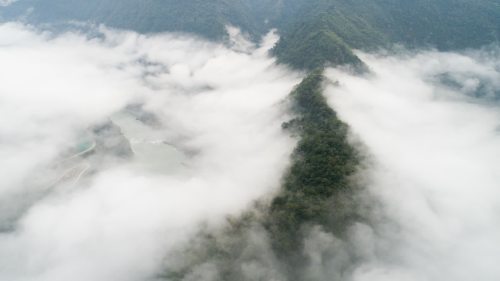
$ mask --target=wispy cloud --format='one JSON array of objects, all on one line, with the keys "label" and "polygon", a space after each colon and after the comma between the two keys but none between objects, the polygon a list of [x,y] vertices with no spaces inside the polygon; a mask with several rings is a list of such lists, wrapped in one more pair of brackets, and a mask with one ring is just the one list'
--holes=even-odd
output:
[{"label": "wispy cloud", "polygon": [[353,137],[365,145],[372,162],[366,172],[370,192],[381,202],[382,206],[375,218],[374,235],[366,236],[370,252],[365,254],[365,260],[353,270],[350,280],[498,280],[500,272],[496,264],[500,256],[500,192],[497,185],[500,180],[500,136],[499,131],[500,109],[495,101],[500,90],[499,58],[492,50],[465,54],[429,52],[391,56],[360,55],[374,73],[365,77],[357,77],[335,70],[328,70],[328,77],[339,82],[339,86],[328,86],[327,97],[342,119],[351,126]]},{"label": "wispy cloud", "polygon": [[[254,47],[252,52],[241,53],[220,45],[177,35],[144,36],[133,33],[102,29],[99,39],[71,33],[56,36],[16,24],[0,25],[0,76],[0,166],[3,175],[0,184],[0,199],[4,213],[0,221],[0,280],[144,280],[156,274],[170,249],[186,241],[202,222],[213,224],[221,223],[227,215],[236,214],[248,207],[253,201],[275,191],[295,142],[281,132],[281,123],[287,118],[280,105],[298,79],[297,75],[274,65],[274,60],[267,56],[265,50]],[[118,124],[138,155],[128,160],[105,165],[95,156],[74,160],[83,167],[76,172],[66,171],[61,154],[78,144],[86,131],[110,119]],[[145,146],[165,146],[176,151],[182,173],[173,173],[169,169],[169,152],[157,155],[155,170],[140,164],[144,159]],[[125,106],[138,105],[156,121],[154,125],[137,121],[135,116],[123,120]],[[72,179],[71,184],[57,184],[61,176]]]},{"label": "wispy cloud", "polygon": [[19,1],[17,0],[0,0],[0,6],[6,7],[7,6],[11,5],[13,3]]}]

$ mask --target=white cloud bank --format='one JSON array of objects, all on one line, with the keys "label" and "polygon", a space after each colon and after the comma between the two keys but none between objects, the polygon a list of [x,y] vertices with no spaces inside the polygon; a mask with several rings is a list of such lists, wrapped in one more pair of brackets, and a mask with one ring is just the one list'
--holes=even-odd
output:
[{"label": "white cloud bank", "polygon": [[[187,240],[200,222],[219,223],[227,215],[241,212],[254,200],[275,191],[295,141],[282,134],[280,124],[287,118],[279,105],[298,81],[296,75],[274,65],[274,61],[258,48],[247,54],[236,52],[223,46],[186,37],[170,35],[144,36],[133,33],[103,30],[104,37],[91,39],[79,34],[49,35],[15,24],[2,24],[0,28],[0,159],[0,199],[4,213],[18,215],[0,219],[0,280],[19,281],[68,281],[147,280],[157,274],[169,249]],[[148,170],[127,162],[106,167],[81,159],[84,165],[103,168],[94,175],[87,174],[73,185],[60,186],[48,184],[49,179],[60,177],[61,170],[48,169],[63,151],[74,146],[82,132],[91,126],[106,120],[127,105],[144,103],[144,109],[155,114],[161,125],[148,136],[140,135],[132,142],[145,142],[161,145],[166,141],[195,155],[188,155],[182,175]],[[30,194],[44,194],[34,199]]]},{"label": "white cloud bank", "polygon": [[[192,38],[169,35],[143,36],[133,33],[103,30],[104,38],[92,39],[76,34],[52,36],[15,24],[0,25],[0,149],[0,280],[19,281],[113,280],[134,281],[154,279],[164,266],[164,258],[172,248],[179,249],[202,222],[217,224],[228,214],[237,214],[258,198],[275,191],[294,143],[280,132],[280,123],[287,118],[279,106],[298,80],[295,75],[275,66],[265,54],[274,36],[268,36],[261,49],[233,41],[236,47],[246,46],[243,53]],[[327,88],[326,95],[343,120],[351,126],[354,137],[365,144],[372,158],[366,174],[370,192],[383,203],[373,229],[361,224],[354,227],[352,241],[340,241],[316,228],[307,239],[304,250],[311,259],[305,275],[318,280],[329,280],[334,277],[357,281],[473,280],[498,281],[500,273],[497,263],[500,258],[500,165],[499,109],[492,101],[500,95],[499,56],[480,53],[469,55],[425,52],[417,55],[393,57],[361,56],[375,73],[368,77],[355,77],[337,70],[328,70],[328,76],[341,84]],[[73,147],[86,129],[110,118],[129,104],[144,104],[143,108],[156,116],[160,125],[150,128],[122,128],[132,143],[160,147],[165,141],[184,151],[182,173],[171,172],[171,159],[166,159],[163,173],[162,157],[169,154],[158,153],[155,170],[145,169],[139,162],[145,156],[107,166],[82,158],[79,164],[99,169],[95,174],[88,173],[74,184],[58,185],[49,183],[64,174],[64,169],[52,169],[61,152]],[[360,262],[347,275],[340,271],[348,261],[345,250],[354,251]]]},{"label": "white cloud bank", "polygon": [[17,0],[0,0],[0,7],[5,7],[10,5],[13,4],[13,3],[19,1]]},{"label": "white cloud bank", "polygon": [[460,281],[473,280],[494,281],[500,278],[500,182],[500,109],[493,99],[500,91],[500,59],[498,52],[462,54],[423,52],[415,55],[399,56],[387,56],[361,55],[373,72],[369,77],[355,77],[337,70],[328,70],[328,77],[339,82],[338,86],[328,86],[326,96],[341,118],[351,126],[353,137],[366,145],[372,164],[368,169],[369,191],[382,202],[382,213],[375,222],[375,236],[366,235],[365,260],[345,279],[359,281],[414,281],[429,280]]}]

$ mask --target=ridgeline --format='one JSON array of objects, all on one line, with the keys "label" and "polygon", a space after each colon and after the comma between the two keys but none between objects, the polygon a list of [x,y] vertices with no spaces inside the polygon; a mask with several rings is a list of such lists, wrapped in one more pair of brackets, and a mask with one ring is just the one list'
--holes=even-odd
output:
[{"label": "ridgeline", "polygon": [[55,27],[76,22],[103,24],[116,28],[129,29],[143,33],[162,32],[182,32],[193,33],[208,39],[220,41],[226,37],[226,25],[233,25],[242,29],[252,40],[256,41],[271,28],[278,28],[281,38],[274,51],[278,61],[295,68],[311,71],[319,67],[344,64],[359,65],[361,61],[353,54],[352,49],[371,50],[390,47],[395,44],[401,44],[409,48],[418,47],[432,47],[442,50],[453,50],[479,47],[493,43],[498,43],[500,39],[500,0],[304,0],[213,0],[209,1],[201,0],[103,0],[23,0],[13,2],[6,6],[0,8],[0,20],[5,21],[15,20]]}]

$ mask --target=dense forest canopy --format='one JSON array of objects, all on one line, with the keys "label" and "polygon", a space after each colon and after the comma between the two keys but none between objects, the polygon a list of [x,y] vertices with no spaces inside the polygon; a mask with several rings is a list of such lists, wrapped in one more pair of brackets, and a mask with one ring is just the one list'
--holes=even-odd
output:
[{"label": "dense forest canopy", "polygon": [[326,63],[339,64],[359,64],[359,59],[351,53],[353,48],[368,50],[396,43],[402,43],[408,47],[429,46],[444,50],[459,49],[482,46],[500,40],[500,0],[423,0],[419,1],[397,0],[283,0],[279,1],[265,0],[215,0],[211,1],[195,0],[178,1],[170,0],[111,0],[103,1],[91,0],[87,1],[71,0],[19,0],[1,9],[0,16],[5,20],[19,19],[35,23],[61,24],[70,21],[101,23],[114,27],[146,32],[178,31],[194,33],[210,39],[220,40],[226,35],[225,27],[228,23],[239,27],[255,41],[272,27],[278,28],[282,37],[274,52],[280,61],[302,69],[313,69]]},{"label": "dense forest canopy", "polygon": [[[396,213],[397,209],[384,210],[379,206],[381,198],[376,198],[365,181],[372,180],[365,170],[377,160],[382,158],[372,158],[371,151],[363,146],[366,139],[358,140],[357,133],[367,131],[366,135],[376,134],[379,129],[381,141],[372,141],[372,148],[379,144],[387,155],[402,154],[415,148],[411,155],[415,158],[422,148],[417,140],[427,144],[432,143],[428,139],[419,137],[433,136],[450,126],[445,122],[429,134],[427,127],[436,120],[426,120],[422,136],[407,133],[419,124],[419,115],[434,114],[437,119],[459,109],[458,115],[468,121],[455,123],[460,132],[477,126],[471,122],[495,125],[494,144],[498,143],[498,128],[497,123],[489,120],[500,116],[484,113],[483,119],[476,119],[462,116],[462,106],[452,103],[449,111],[422,109],[423,99],[409,102],[398,100],[402,93],[422,92],[434,98],[440,89],[448,96],[452,87],[457,91],[470,91],[478,100],[482,94],[496,101],[499,95],[498,63],[483,69],[460,56],[451,56],[435,63],[445,65],[456,59],[464,65],[455,66],[459,71],[452,76],[446,68],[436,68],[435,72],[428,75],[436,81],[415,73],[423,59],[403,70],[403,75],[399,75],[400,68],[388,67],[388,75],[379,85],[375,83],[382,72],[373,65],[374,59],[367,53],[361,54],[355,50],[371,51],[381,49],[389,50],[400,44],[409,49],[432,48],[439,50],[461,50],[497,44],[500,38],[500,0],[282,0],[79,0],[28,0],[0,1],[0,20],[5,21],[18,21],[34,25],[41,30],[46,29],[57,31],[85,27],[103,24],[113,28],[131,30],[141,33],[175,32],[191,34],[201,37],[183,43],[186,38],[175,34],[157,34],[140,38],[146,41],[150,39],[155,48],[149,50],[139,43],[134,50],[145,49],[144,53],[153,56],[158,53],[169,53],[169,43],[180,44],[174,49],[180,53],[170,52],[171,57],[155,62],[122,54],[106,45],[107,40],[94,44],[92,35],[87,37],[91,55],[84,53],[84,59],[78,59],[73,63],[74,69],[81,69],[88,57],[97,57],[96,46],[101,47],[101,59],[105,61],[116,51],[128,60],[119,60],[110,68],[107,63],[98,63],[99,69],[91,78],[103,76],[105,80],[113,78],[120,87],[117,96],[122,96],[130,85],[131,97],[117,117],[114,106],[109,112],[115,115],[114,119],[92,127],[90,136],[94,141],[80,141],[81,150],[85,152],[84,161],[87,153],[100,164],[107,157],[113,157],[113,163],[135,158],[133,146],[137,141],[130,141],[115,122],[132,122],[133,132],[137,127],[150,129],[154,138],[147,141],[148,145],[168,146],[168,156],[161,155],[160,165],[163,173],[168,158],[174,158],[181,171],[193,170],[192,174],[199,173],[208,178],[187,176],[185,186],[183,179],[162,175],[155,184],[159,186],[179,185],[186,195],[186,202],[193,203],[182,208],[173,201],[166,201],[167,197],[176,200],[178,195],[167,193],[150,209],[141,209],[145,218],[158,213],[172,215],[172,221],[164,222],[161,218],[151,224],[151,253],[144,254],[143,260],[151,261],[162,256],[167,261],[154,261],[155,269],[138,270],[156,274],[153,280],[189,281],[194,280],[225,280],[229,281],[284,280],[292,281],[317,280],[400,280],[402,279],[372,278],[357,279],[354,273],[357,269],[364,272],[364,262],[373,260],[378,262],[379,254],[394,247],[391,243],[400,239],[404,242],[418,240],[411,236],[400,238],[402,231],[395,221],[385,220],[386,212]],[[412,166],[417,172],[415,187],[422,183],[422,179],[445,176],[447,163],[442,165],[439,158],[431,154],[421,153],[427,156],[420,162],[406,164],[406,155],[387,163],[395,165],[382,166],[383,174],[378,176],[383,179],[387,176],[391,180],[376,182],[392,193],[403,187],[395,177],[401,177],[401,181],[413,183],[406,173],[411,174],[411,169],[400,171],[399,164]],[[244,52],[214,42],[225,42],[228,38],[227,25],[238,27],[256,45],[271,28],[276,28],[281,38],[270,51],[276,60],[257,49]],[[220,184],[226,188],[219,191],[207,209],[199,209],[199,213],[218,208],[225,200],[228,210],[214,213],[213,217],[220,216],[215,228],[204,216],[193,216],[192,224],[197,226],[187,231],[189,224],[179,224],[179,229],[159,231],[156,224],[163,224],[169,229],[173,221],[190,221],[183,216],[195,205],[204,205],[204,201],[196,201],[191,199],[210,195],[213,187]],[[258,78],[268,82],[288,75],[293,76],[277,98],[265,103],[265,108],[272,108],[272,116],[263,118],[264,107],[250,110],[240,104],[267,98],[275,91],[275,86],[250,87]],[[336,95],[345,92],[344,99],[366,91],[364,98],[369,103],[344,103],[344,114],[352,105],[354,113],[362,112],[367,126],[360,126],[353,117],[347,123],[340,107],[332,107],[332,100],[344,95]],[[228,191],[242,190],[245,196],[248,190],[258,189],[259,184],[248,180],[248,173],[257,180],[273,174],[275,181],[263,182],[269,190],[250,199],[241,201],[239,208],[233,209],[237,201]],[[265,159],[274,149],[288,145],[290,150],[281,152],[282,170],[277,168],[279,161],[271,162],[265,167],[256,162],[246,167],[247,162],[253,162],[253,158]],[[428,241],[421,239],[424,251],[423,257],[430,258],[424,266],[444,259],[448,264],[442,268],[453,267],[460,263],[435,256]],[[126,252],[120,248],[129,243],[140,246],[126,251],[135,255],[135,250],[146,247],[131,242],[141,242],[143,236],[124,236],[123,244],[119,244],[118,256]],[[275,117],[280,116],[273,124],[275,130],[260,141],[255,141],[253,137]],[[127,211],[136,212],[134,208],[136,197],[133,192],[128,204],[117,204],[117,213],[125,212],[124,221],[128,220]],[[391,146],[385,149],[390,138],[411,139],[410,144],[400,143],[404,149]],[[410,109],[415,108],[408,121],[395,126],[398,114],[406,116],[405,106]],[[93,165],[84,163],[78,167],[82,172],[76,175],[75,186]],[[433,156],[439,176],[428,170],[426,174],[421,172]],[[160,254],[155,250],[171,239],[176,245],[166,251],[168,255]],[[454,157],[466,149],[460,143],[458,153],[452,150],[442,158],[450,158],[450,163],[458,159]],[[110,235],[111,242],[123,233],[135,232],[137,226],[132,223],[117,235]],[[102,213],[95,211],[99,225],[105,225],[106,229],[112,229],[116,226],[101,219]],[[424,190],[422,204],[436,212],[434,205],[428,203],[429,190]],[[404,260],[396,254],[387,257],[390,265],[396,260],[396,270]],[[240,129],[246,133],[240,135],[243,144],[232,149],[227,148],[241,140],[233,137]],[[218,132],[217,128],[236,117],[242,117],[240,121],[222,129]],[[445,138],[436,151],[436,155],[450,145],[449,139]],[[390,130],[384,127],[404,127],[403,133],[392,135]],[[198,62],[190,62],[188,58],[198,53],[206,52]],[[411,233],[420,234],[415,227],[424,228],[409,219]],[[122,189],[118,188],[109,198],[121,200]],[[24,70],[30,70],[34,60],[28,58],[22,72],[24,81]],[[98,83],[98,94],[104,95],[110,90]],[[152,183],[142,181],[143,173],[137,185],[139,190]],[[110,249],[97,244],[95,255]],[[101,95],[95,98],[95,106],[106,103]],[[27,27],[20,29],[14,25],[13,31],[36,32]],[[143,198],[144,205],[150,205],[153,196],[148,195]],[[89,174],[89,180],[96,175],[101,167],[97,166]],[[353,84],[356,78],[358,84],[352,90],[342,85],[348,83]],[[93,254],[83,262],[94,267]],[[59,115],[51,118],[42,118],[43,122],[62,119]],[[43,76],[43,72],[35,68],[33,77]],[[168,137],[160,139],[158,132],[164,129]],[[491,178],[494,188],[498,174],[496,170]],[[116,272],[115,268],[106,266],[104,273]],[[22,55],[18,55],[10,64],[17,65]],[[62,96],[78,87],[71,84]],[[396,91],[394,98],[387,99],[387,92]],[[27,251],[27,264],[31,265],[31,251]],[[79,243],[75,249],[78,258],[82,248]],[[390,236],[388,240],[377,240],[379,235]],[[82,115],[93,112],[86,107],[82,109]],[[400,191],[406,201],[416,194],[407,195]],[[135,33],[127,33],[134,41],[138,41]],[[277,144],[277,135],[283,137],[283,144]],[[5,231],[14,232],[10,221]],[[254,66],[247,63],[255,60],[263,60]],[[400,65],[409,62],[399,59],[394,64]],[[147,93],[140,100],[135,92]],[[472,131],[473,135],[482,137],[483,132]],[[483,73],[476,78],[468,71]],[[102,198],[100,193],[87,201],[95,202],[94,198]],[[61,261],[72,260],[73,257],[62,256]],[[370,115],[374,108],[379,109],[378,115]],[[392,173],[385,174],[387,166],[393,168]],[[72,75],[78,78],[87,78],[85,72],[81,75]],[[82,91],[81,96],[86,97],[91,90]],[[496,144],[490,147],[495,147],[493,155],[499,155]],[[63,56],[60,60],[65,66],[68,59]],[[464,99],[464,104],[474,103],[472,99]],[[55,80],[59,80],[63,72],[57,72]],[[434,49],[430,54],[432,60],[436,60]],[[266,171],[255,176],[250,173],[256,171]],[[145,131],[138,131],[138,138],[142,138]],[[225,158],[226,154],[239,155],[233,158]],[[389,115],[383,124],[380,116]],[[413,260],[415,248],[409,248]],[[432,188],[441,184],[430,181]],[[162,209],[169,202],[172,209]],[[474,109],[472,113],[481,115],[481,111]],[[240,158],[239,153],[244,150],[248,152]],[[450,248],[461,248],[456,242]],[[125,265],[141,263],[132,260]],[[229,180],[231,173],[235,173],[235,179]],[[329,69],[328,66],[349,66]],[[195,131],[203,126],[207,126],[206,130]],[[256,120],[260,123],[245,127]],[[232,72],[238,72],[236,76],[227,75]],[[142,99],[149,102],[135,104]],[[192,161],[193,167],[183,162]],[[139,221],[144,218],[139,215],[135,219]],[[81,45],[68,45],[75,49]],[[458,182],[452,181],[450,186],[455,186]],[[469,163],[463,166],[470,171]],[[163,115],[165,110],[174,112]],[[240,168],[232,171],[229,166]],[[466,195],[467,209],[470,204]],[[176,241],[175,235],[183,236]],[[292,88],[301,78],[302,82]],[[83,34],[68,34],[77,37]],[[54,51],[58,54],[65,48]],[[7,69],[4,73],[10,74],[11,70]],[[385,113],[386,102],[389,113]],[[476,122],[475,120],[485,120],[488,122]],[[456,139],[464,138],[461,133]],[[498,166],[486,165],[479,168]],[[199,121],[206,118],[206,124]],[[365,75],[369,71],[375,75]],[[107,76],[111,72],[117,76]],[[399,236],[394,241],[392,235]],[[294,71],[285,66],[300,70]],[[66,158],[73,161],[74,156]],[[204,44],[203,50],[197,49]],[[233,61],[242,62],[232,65]],[[366,121],[374,119],[372,124]],[[425,151],[432,145],[426,145]],[[481,150],[481,156],[487,154]],[[388,269],[381,267],[384,273]],[[174,109],[179,106],[179,113]],[[179,130],[174,134],[169,131]],[[473,165],[476,158],[471,158]],[[6,53],[4,60],[10,56]],[[464,183],[480,181],[471,180]],[[28,49],[32,46],[21,46]],[[52,67],[53,61],[47,64]],[[165,102],[157,103],[165,98]],[[458,96],[453,99],[463,99]],[[478,142],[473,142],[476,148]],[[437,274],[442,275],[440,269]]]}]

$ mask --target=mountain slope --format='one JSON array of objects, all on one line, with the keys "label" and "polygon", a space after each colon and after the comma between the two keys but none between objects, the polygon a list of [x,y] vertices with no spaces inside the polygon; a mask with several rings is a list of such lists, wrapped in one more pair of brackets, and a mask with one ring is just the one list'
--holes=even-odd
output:
[{"label": "mountain slope", "polygon": [[423,0],[419,1],[397,0],[217,0],[210,1],[196,0],[177,1],[173,0],[90,0],[86,1],[72,0],[20,0],[0,9],[0,17],[4,20],[20,19],[33,23],[62,24],[69,21],[77,21],[103,23],[116,28],[130,29],[145,33],[152,32],[175,31],[194,33],[215,40],[222,40],[226,34],[225,26],[229,24],[237,26],[256,40],[272,27],[277,27],[282,37],[274,52],[279,61],[300,69],[312,69],[328,64],[359,64],[359,59],[353,54],[351,49],[369,50],[399,43],[409,47],[431,46],[443,50],[473,48],[499,41],[500,35],[500,0]]},{"label": "mountain slope", "polygon": [[0,15],[4,20],[21,19],[30,23],[43,24],[63,24],[69,21],[77,21],[106,24],[112,27],[133,30],[144,33],[156,32],[175,31],[195,33],[210,39],[220,39],[225,36],[225,25],[230,24],[238,26],[252,35],[259,35],[264,33],[265,27],[256,18],[252,17],[255,6],[251,6],[241,0],[216,0],[212,1],[194,0],[177,1],[173,0],[109,0],[105,1],[93,0],[84,1],[76,0],[22,0],[0,10]]},{"label": "mountain slope", "polygon": [[[291,281],[318,280],[306,270],[312,259],[304,249],[308,238],[319,232],[331,233],[340,239],[349,240],[349,231],[354,225],[368,222],[362,211],[364,207],[358,198],[361,189],[353,178],[360,160],[359,152],[350,145],[347,140],[348,128],[328,105],[322,94],[323,86],[327,79],[322,75],[321,71],[314,71],[305,78],[290,95],[291,110],[296,116],[282,127],[301,138],[294,151],[291,166],[284,177],[281,192],[269,203],[263,202],[240,217],[229,219],[229,223],[221,232],[203,231],[176,257],[176,265],[167,269],[163,277],[167,280],[287,280]],[[340,249],[345,255],[336,274],[341,275],[355,259],[354,255],[346,249],[335,248],[335,252]],[[210,273],[206,273],[207,279],[197,276],[198,272],[205,272],[210,264]]]},{"label": "mountain slope", "polygon": [[[451,50],[477,47],[500,41],[500,0],[427,0],[419,1],[397,0],[316,0],[309,1],[297,0],[293,1],[294,10],[288,10],[289,14],[280,16],[276,23],[280,27],[282,38],[275,51],[276,56],[283,62],[290,63],[293,67],[312,69],[319,66],[317,58],[324,58],[323,63],[341,64],[347,62],[343,59],[345,52],[335,51],[336,60],[330,58],[332,54],[331,50],[342,50],[346,46],[357,49],[368,50],[383,47],[387,47],[395,43],[399,43],[411,48],[426,46],[435,47],[441,50]],[[337,35],[328,40],[320,41],[322,45],[329,44],[323,51],[310,53],[307,46],[315,44],[316,38],[310,37],[310,33],[322,30]],[[289,59],[289,57],[311,58],[305,63]],[[351,58],[347,63],[357,63],[357,59]]]}]

